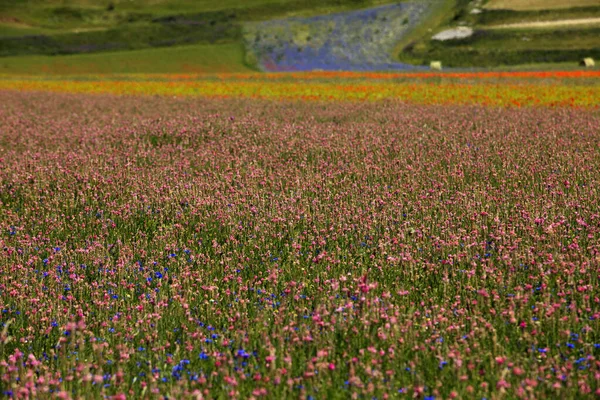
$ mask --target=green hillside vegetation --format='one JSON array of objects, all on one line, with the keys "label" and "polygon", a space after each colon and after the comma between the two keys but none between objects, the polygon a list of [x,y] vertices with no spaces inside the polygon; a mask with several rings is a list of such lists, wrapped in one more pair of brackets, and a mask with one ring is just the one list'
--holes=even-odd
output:
[{"label": "green hillside vegetation", "polygon": [[14,37],[28,35],[33,35],[48,34],[53,32],[47,29],[35,27],[19,23],[11,22],[0,23],[0,38],[9,37],[13,36]]},{"label": "green hillside vegetation", "polygon": [[[77,71],[110,72],[113,68],[119,72],[247,71],[253,65],[246,65],[243,48],[242,27],[245,22],[293,16],[309,16],[376,6],[391,2],[387,0],[226,0],[216,2],[211,0],[104,0],[100,1],[82,0],[0,0],[0,72],[31,73],[42,71],[49,73],[61,73]],[[149,51],[157,48],[175,48],[183,52],[167,51],[169,57],[164,60],[162,51]],[[41,57],[85,54],[102,53],[97,55],[64,58]],[[202,52],[195,55],[192,45],[198,45]],[[131,51],[147,49],[147,52],[127,54]],[[148,62],[138,61],[140,54]],[[14,56],[28,56],[22,59]]]},{"label": "green hillside vegetation", "polygon": [[3,0],[0,3],[0,24],[19,24],[24,28],[47,28],[55,30],[55,33],[102,28],[107,29],[138,22],[151,22],[157,19],[173,16],[185,16],[189,20],[197,20],[204,16],[208,17],[224,13],[239,21],[250,20],[257,20],[294,15],[311,15],[369,7],[394,2],[390,0],[246,0],[200,1],[184,0],[147,1],[138,0],[92,1],[81,0],[49,1],[32,0],[28,1],[19,0],[15,1]]},{"label": "green hillside vegetation", "polygon": [[198,44],[183,46],[167,47],[115,52],[58,56],[41,55],[8,57],[0,58],[0,74],[56,74],[60,75],[83,74],[138,73],[189,73],[250,72],[254,70],[244,64],[244,48],[238,43],[226,44]]},{"label": "green hillside vegetation", "polygon": [[71,26],[88,27],[92,25],[108,26],[122,22],[131,17],[149,16],[156,17],[180,14],[189,14],[220,11],[232,11],[253,19],[267,18],[276,15],[280,16],[291,13],[300,12],[312,13],[321,8],[329,8],[333,10],[339,10],[373,6],[393,2],[384,0],[223,0],[217,1],[209,0],[57,0],[0,0],[0,10],[5,18],[16,18],[32,25],[42,25],[51,26],[57,29],[65,29],[64,22]]},{"label": "green hillside vegetation", "polygon": [[[0,0],[0,73],[61,73],[192,72],[247,71],[255,68],[244,55],[243,40],[243,25],[248,22],[294,16],[310,16],[370,7],[395,2],[391,0],[102,0]],[[573,2],[556,0],[546,3],[549,8],[523,8],[521,0],[439,0],[439,4],[423,23],[399,42],[393,53],[400,62],[427,66],[431,60],[440,60],[446,67],[483,68],[551,63],[575,63],[582,57],[600,58],[600,25],[559,26],[548,29],[537,28],[497,29],[503,25],[533,21],[553,21],[600,17],[600,6],[585,0]],[[474,29],[474,35],[468,38],[443,41],[432,40],[432,36],[445,29],[466,25]],[[497,8],[504,5],[511,8]]]},{"label": "green hillside vegetation", "polygon": [[162,1],[144,2],[140,0],[130,1],[34,1],[18,0],[14,2],[5,0],[0,6],[0,56],[43,54],[72,54],[103,51],[126,50],[197,43],[241,43],[241,27],[244,22],[285,16],[323,14],[378,5],[387,2],[379,0],[251,0],[242,2],[238,0],[226,0],[218,2],[204,0],[200,1]]},{"label": "green hillside vegetation", "polygon": [[[565,6],[560,9],[558,0],[548,3],[549,9],[490,9],[483,7],[477,8],[469,1],[455,0],[454,8],[435,24],[430,24],[427,30],[421,30],[419,37],[413,36],[411,43],[402,43],[402,47],[398,48],[398,59],[403,62],[420,65],[428,65],[431,60],[440,60],[447,67],[476,67],[487,68],[501,66],[513,66],[552,63],[570,63],[574,65],[585,56],[600,59],[600,25],[552,26],[545,28],[496,29],[500,26],[517,23],[544,21],[555,21],[600,17],[600,5],[592,6],[584,2],[579,3],[561,2]],[[443,30],[463,26],[474,28],[474,34],[467,38],[442,41],[432,40],[434,34]],[[569,8],[569,4],[582,5]],[[498,4],[510,4],[509,0]]]}]

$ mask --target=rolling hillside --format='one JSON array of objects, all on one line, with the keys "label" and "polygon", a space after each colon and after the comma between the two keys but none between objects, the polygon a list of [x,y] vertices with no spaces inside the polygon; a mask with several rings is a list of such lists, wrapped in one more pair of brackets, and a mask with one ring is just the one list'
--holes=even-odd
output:
[{"label": "rolling hillside", "polygon": [[[593,57],[600,60],[600,2],[593,0],[505,0],[474,1],[457,0],[454,13],[448,13],[440,18],[440,23],[434,28],[429,28],[420,35],[396,48],[398,58],[405,63],[424,64],[431,60],[442,60],[446,66],[487,68],[502,66],[523,66],[541,64],[560,64],[574,68],[583,57]],[[435,33],[456,31],[458,28],[470,33],[462,39],[434,40]]]},{"label": "rolling hillside", "polygon": [[[366,0],[234,0],[213,1],[173,0],[0,0],[0,73],[31,73],[190,72],[241,72],[253,70],[285,71],[290,70],[400,70],[426,66],[433,60],[440,60],[445,67],[469,68],[512,67],[549,63],[576,66],[579,59],[589,56],[600,59],[600,4],[595,0],[548,1],[502,0],[416,0],[412,1]],[[463,38],[436,40],[435,37],[446,37],[458,29],[465,34]]]}]

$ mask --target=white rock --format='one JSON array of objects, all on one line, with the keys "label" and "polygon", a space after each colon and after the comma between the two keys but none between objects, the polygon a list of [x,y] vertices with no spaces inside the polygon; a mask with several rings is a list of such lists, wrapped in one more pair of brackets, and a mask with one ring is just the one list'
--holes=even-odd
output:
[{"label": "white rock", "polygon": [[457,39],[462,39],[470,37],[474,32],[472,28],[468,27],[458,27],[456,28],[448,29],[438,33],[432,37],[433,40],[437,40],[442,41]]}]

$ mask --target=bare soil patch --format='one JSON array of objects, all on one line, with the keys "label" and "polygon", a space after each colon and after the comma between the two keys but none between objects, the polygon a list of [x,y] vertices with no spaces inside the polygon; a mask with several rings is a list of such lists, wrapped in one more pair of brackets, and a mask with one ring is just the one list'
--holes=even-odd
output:
[{"label": "bare soil patch", "polygon": [[505,29],[514,28],[549,28],[569,26],[584,25],[591,25],[600,24],[600,17],[596,17],[594,18],[568,19],[561,20],[545,21],[531,21],[516,23],[497,25],[490,27],[491,28]]},{"label": "bare soil patch", "polygon": [[594,6],[599,6],[599,0],[489,0],[485,6],[488,9],[501,9],[524,10],[532,10],[555,9]]}]

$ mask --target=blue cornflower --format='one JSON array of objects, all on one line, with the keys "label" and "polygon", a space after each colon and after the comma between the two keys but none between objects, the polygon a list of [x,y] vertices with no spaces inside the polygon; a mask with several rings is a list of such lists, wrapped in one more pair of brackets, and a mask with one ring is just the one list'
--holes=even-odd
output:
[{"label": "blue cornflower", "polygon": [[239,349],[237,352],[237,356],[240,357],[245,358],[249,358],[250,356],[249,352],[248,354],[244,349]]}]

